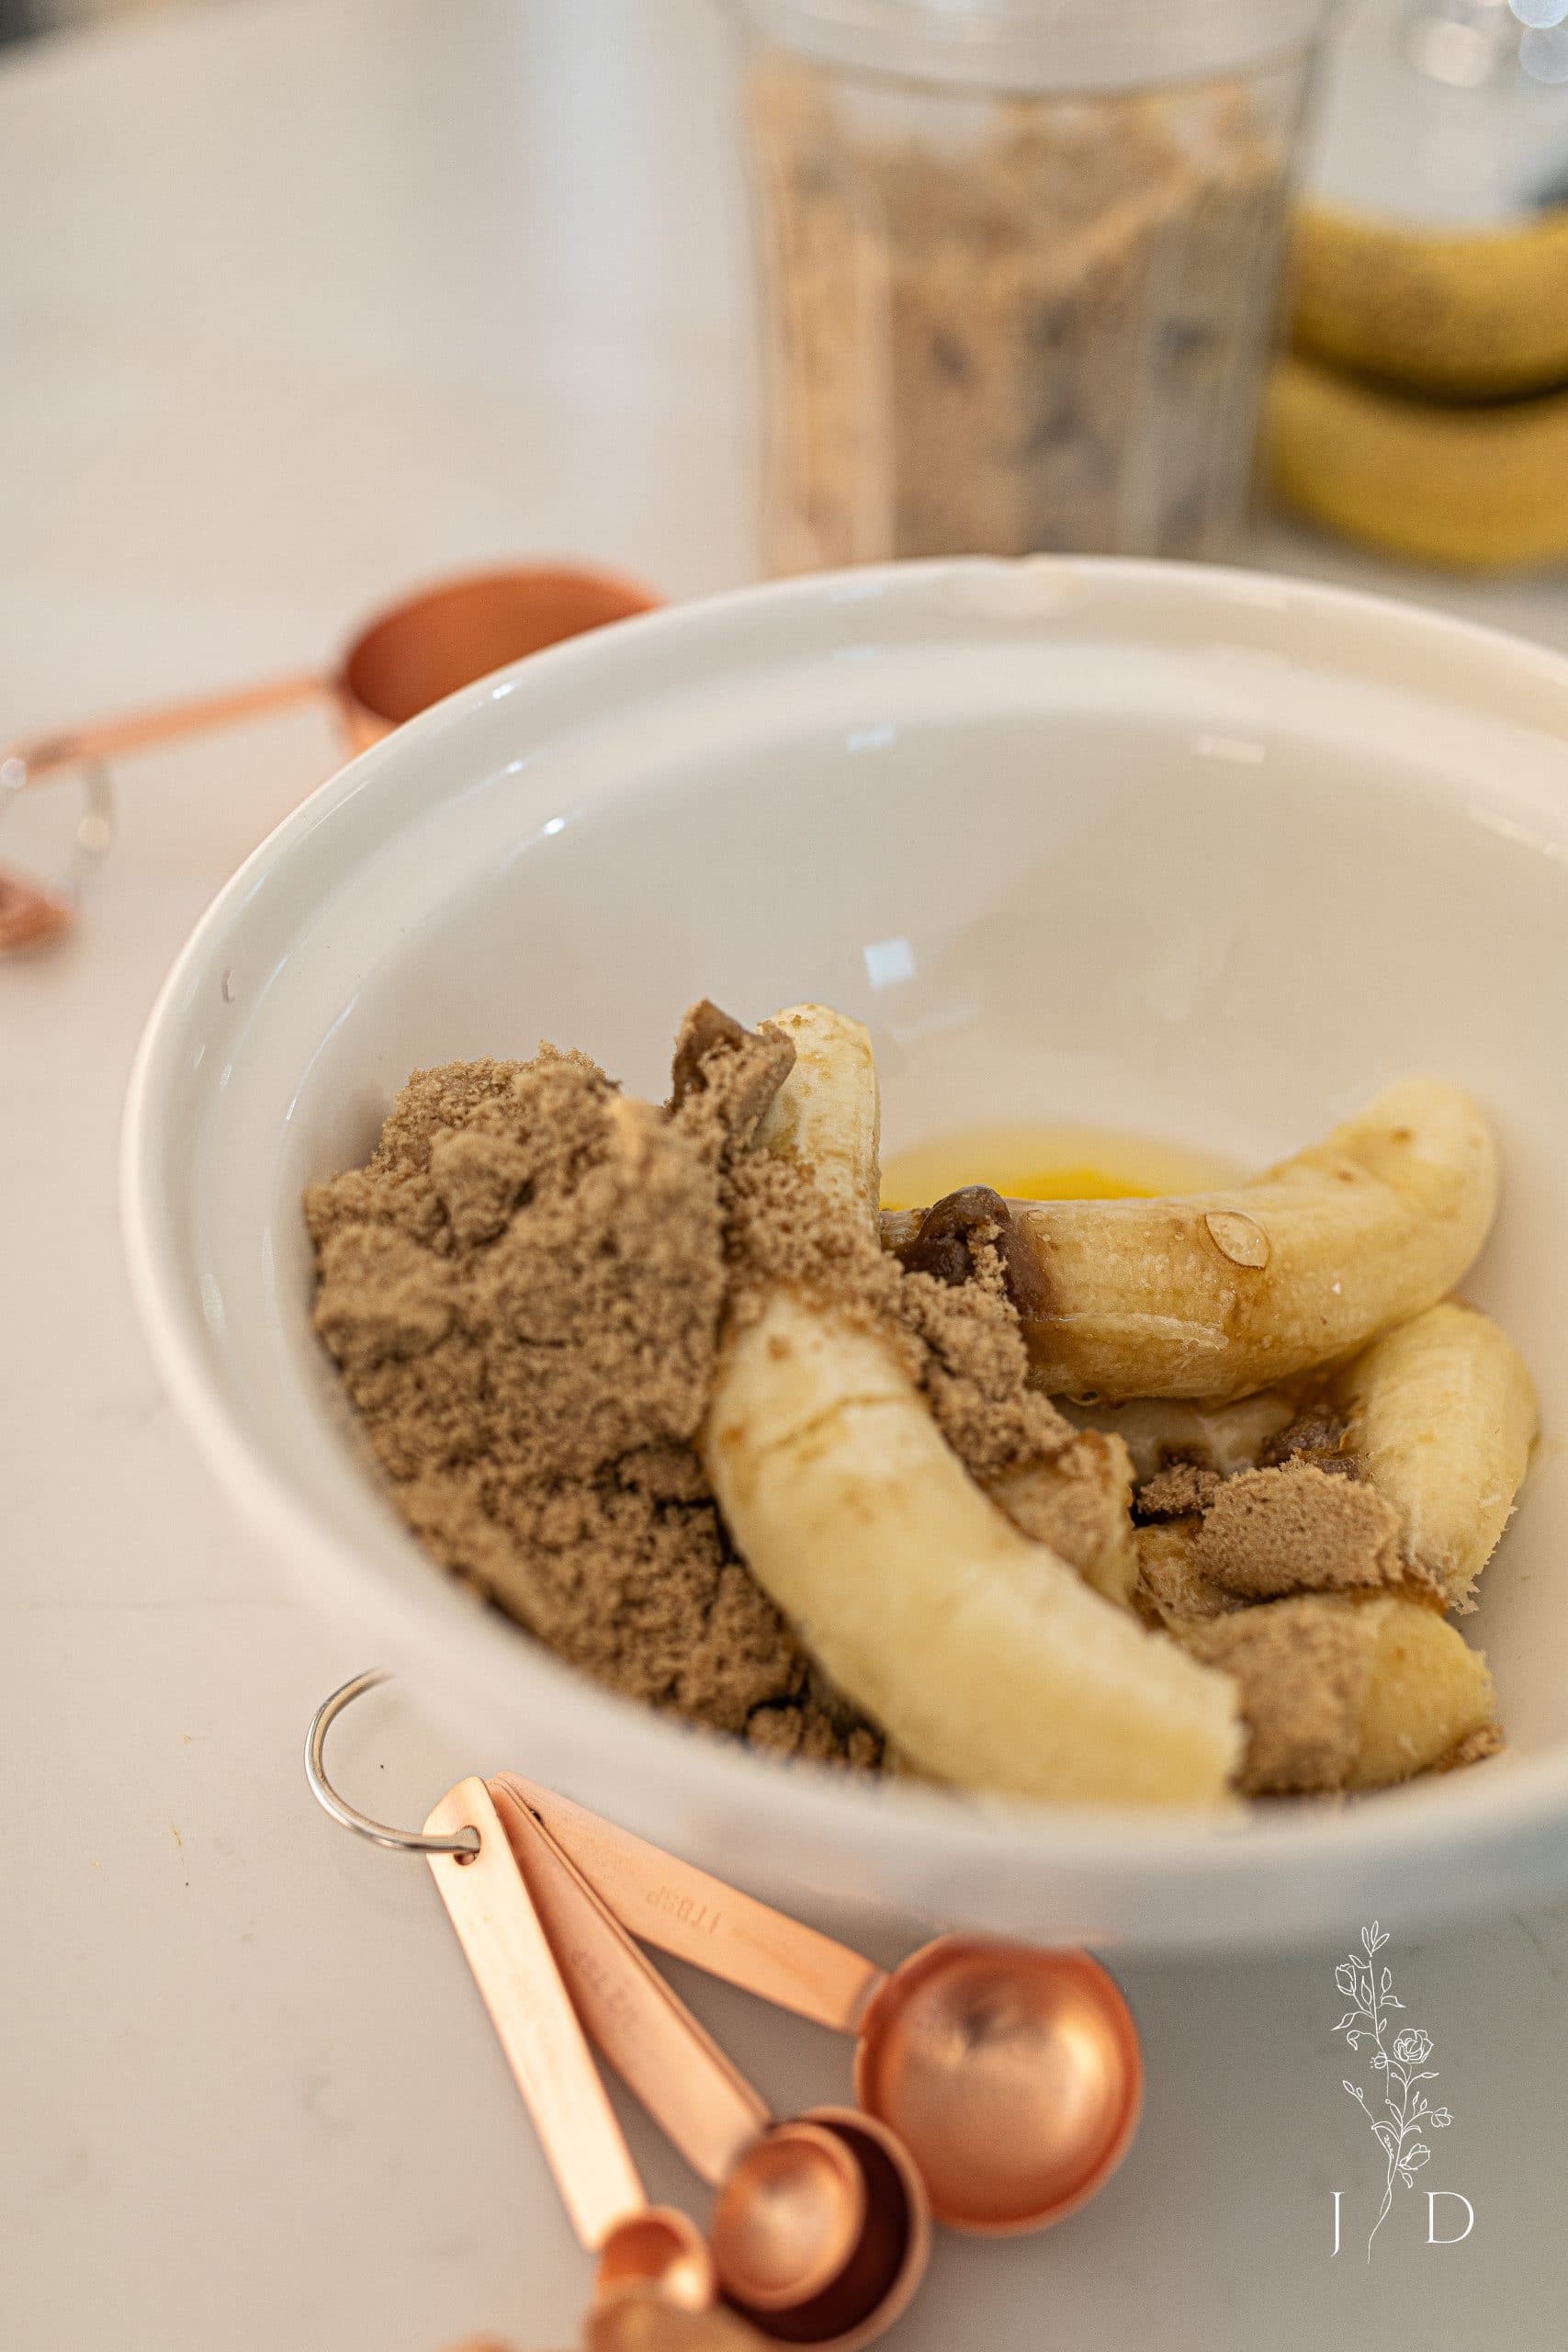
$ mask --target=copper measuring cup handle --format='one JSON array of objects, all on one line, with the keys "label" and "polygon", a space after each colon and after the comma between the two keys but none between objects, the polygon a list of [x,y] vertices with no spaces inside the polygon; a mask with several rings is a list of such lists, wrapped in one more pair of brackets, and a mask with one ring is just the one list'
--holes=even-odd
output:
[{"label": "copper measuring cup handle", "polygon": [[24,789],[63,769],[94,763],[151,748],[166,741],[245,721],[307,700],[333,695],[333,681],[319,673],[301,673],[254,686],[168,705],[15,742],[0,756],[0,784],[12,790]]},{"label": "copper measuring cup handle", "polygon": [[[255,686],[168,705],[85,726],[16,741],[0,753],[0,815],[10,798],[73,767],[94,771],[108,760],[182,738],[255,718],[310,699],[334,696],[334,681],[316,673],[298,673]],[[37,884],[0,867],[0,955],[37,944],[66,929],[74,915],[74,883]],[[88,790],[88,805],[78,829],[78,857],[102,855],[112,831],[107,779],[94,776]]]},{"label": "copper measuring cup handle", "polygon": [[491,1783],[535,1813],[628,1932],[708,1973],[832,2030],[854,2035],[887,1973],[849,1948],[549,1791],[508,1772]]},{"label": "copper measuring cup handle", "polygon": [[886,1974],[855,1953],[554,1794],[507,1774],[499,1784],[530,1805],[584,1870],[625,1928],[723,1979],[852,2036],[857,2044],[854,2076],[859,2108],[891,2132],[918,2169],[936,2218],[987,2235],[1044,2227],[1095,2195],[1130,2146],[1141,2109],[1143,2068],[1137,2029],[1120,1989],[1090,1956],[961,1935],[938,1938]]}]

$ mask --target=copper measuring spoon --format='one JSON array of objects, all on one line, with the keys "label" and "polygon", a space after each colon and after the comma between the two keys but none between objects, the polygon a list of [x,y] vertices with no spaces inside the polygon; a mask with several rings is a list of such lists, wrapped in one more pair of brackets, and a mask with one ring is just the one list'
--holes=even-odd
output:
[{"label": "copper measuring spoon", "polygon": [[1045,2227],[1083,2204],[1103,2186],[1132,2143],[1141,2107],[1143,2071],[1137,2028],[1113,1979],[1085,1953],[970,1936],[947,1935],[918,1950],[887,1973],[859,1954],[552,1792],[509,1773],[497,1781],[536,1813],[625,1926],[639,1938],[725,1980],[857,2040],[853,2075],[857,2099],[904,2143],[919,2169],[936,2220],[976,2234],[1009,2234]]},{"label": "copper measuring spoon", "polygon": [[431,1852],[428,1863],[529,2111],[580,2242],[599,2256],[595,2294],[601,2300],[651,2290],[662,2302],[698,2312],[716,2301],[716,2272],[706,2242],[691,2219],[674,2209],[649,2205],[502,1822],[483,1781],[471,1777],[444,1796],[425,1824],[424,1836],[450,1836],[471,1828],[478,1835],[478,1850]]},{"label": "copper measuring spoon", "polygon": [[865,2224],[865,2196],[860,2171],[845,2144],[815,2122],[781,2123],[637,1948],[553,1839],[509,1792],[496,1787],[491,1793],[571,1996],[587,2031],[697,2174],[722,2190],[711,2241],[721,2284],[737,2303],[776,2312],[812,2301],[843,2271]]},{"label": "copper measuring spoon", "polygon": [[884,2331],[912,2296],[929,2256],[929,2223],[919,2175],[893,2131],[857,2110],[822,2109],[780,2123],[660,1975],[538,1815],[502,1780],[490,1789],[570,1995],[592,2039],[699,2175],[718,2188],[709,2236],[718,2277],[729,2301],[761,2334],[847,2352]]},{"label": "copper measuring spoon", "polygon": [[431,586],[379,611],[357,632],[332,671],[296,673],[263,684],[17,742],[0,753],[0,817],[16,796],[65,770],[83,770],[85,795],[69,872],[46,885],[0,871],[0,954],[40,944],[70,925],[82,869],[107,851],[112,833],[112,807],[103,763],[176,739],[254,719],[316,699],[333,706],[350,752],[361,752],[435,702],[510,662],[584,632],[654,608],[661,600],[645,584],[611,569],[548,562],[466,575]]}]

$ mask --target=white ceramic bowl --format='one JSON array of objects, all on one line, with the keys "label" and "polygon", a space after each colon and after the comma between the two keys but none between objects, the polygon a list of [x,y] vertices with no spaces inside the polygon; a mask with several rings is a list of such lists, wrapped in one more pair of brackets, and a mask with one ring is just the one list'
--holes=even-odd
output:
[{"label": "white ceramic bowl", "polygon": [[[477,1768],[525,1769],[764,1894],[839,1917],[845,1903],[1141,1950],[1281,1941],[1369,1917],[1501,1905],[1568,1876],[1568,1589],[1562,1456],[1549,1433],[1568,1427],[1568,1275],[1560,1029],[1568,1002],[1568,661],[1424,612],[1278,579],[1172,566],[1047,560],[894,567],[755,589],[643,618],[538,656],[455,697],[355,762],[285,821],[220,896],[184,952],[151,1020],[130,1093],[123,1181],[130,1262],[156,1359],[201,1448],[299,1581],[465,1732]],[[1010,1810],[781,1767],[654,1719],[567,1671],[428,1566],[367,1475],[331,1371],[311,1336],[300,1186],[364,1156],[410,1068],[475,1055],[528,1056],[539,1036],[586,1046],[637,1091],[660,1093],[678,1013],[704,992],[749,1019],[798,998],[825,998],[873,1025],[890,1147],[987,1115],[1115,1123],[1261,1163],[1315,1136],[1398,1073],[1436,1071],[1477,1091],[1498,1125],[1506,1174],[1501,1224],[1470,1289],[1506,1322],[1538,1376],[1549,1440],[1469,1631],[1490,1651],[1514,1751],[1506,1760],[1337,1809],[1262,1810],[1241,1825],[1134,1813]]]}]

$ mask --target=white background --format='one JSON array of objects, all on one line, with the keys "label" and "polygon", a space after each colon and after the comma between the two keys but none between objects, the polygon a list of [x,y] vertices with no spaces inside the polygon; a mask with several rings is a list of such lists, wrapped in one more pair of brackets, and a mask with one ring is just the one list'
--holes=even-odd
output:
[{"label": "white background", "polygon": [[[74,944],[0,974],[0,1708],[6,1901],[0,1959],[0,2340],[30,2352],[425,2352],[484,2326],[534,2347],[568,2345],[587,2279],[423,1869],[353,1844],[310,1806],[297,1758],[306,1717],[328,1687],[361,1665],[304,1615],[207,1479],[164,1404],[134,1328],[118,1255],[113,1153],[125,1071],[149,999],[189,923],[240,856],[333,761],[326,728],[309,716],[125,768],[120,841]],[[689,0],[287,0],[16,53],[0,67],[0,724],[9,732],[321,660],[359,613],[420,575],[487,556],[568,549],[623,562],[680,596],[750,574],[748,252],[728,50],[717,9]],[[1385,1919],[1407,2018],[1430,2030],[1454,2122],[1426,2177],[1469,2194],[1479,2219],[1463,2246],[1423,2246],[1424,2200],[1402,2199],[1365,2266],[1378,2153],[1344,2091],[1332,1966],[1361,1923],[1325,1918],[1321,1949],[1290,1961],[1123,1969],[1147,2043],[1148,2114],[1131,2160],[1097,2204],[1049,2236],[995,2247],[947,2241],[894,2346],[1226,2352],[1555,2346],[1568,2283],[1562,2208],[1568,1904],[1439,1941]],[[341,1774],[371,1806],[413,1819],[459,1771],[505,1764],[442,1745],[393,1694],[343,1726]],[[844,2092],[845,2048],[701,1983],[694,2002],[781,2106]],[[1450,592],[1416,577],[1396,585],[1568,645],[1568,594],[1546,584]],[[1372,581],[1371,566],[1275,535],[1264,560]],[[636,2119],[632,2140],[658,2193],[691,2189]],[[1346,2189],[1347,2250],[1330,2258],[1333,2187]]]}]

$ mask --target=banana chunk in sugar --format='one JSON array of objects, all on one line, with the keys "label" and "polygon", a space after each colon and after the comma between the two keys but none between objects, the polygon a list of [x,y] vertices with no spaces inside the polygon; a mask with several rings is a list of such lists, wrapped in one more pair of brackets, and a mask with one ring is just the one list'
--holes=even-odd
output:
[{"label": "banana chunk in sugar", "polygon": [[[978,1487],[942,1437],[926,1402],[889,1341],[822,1300],[779,1282],[752,1316],[731,1323],[702,1442],[703,1458],[727,1521],[750,1566],[838,1687],[874,1719],[916,1769],[953,1783],[1043,1799],[1178,1804],[1222,1801],[1242,1747],[1234,1685],[1102,1598],[1047,1546],[1030,1541]],[[824,1007],[803,1007],[775,1017],[797,1045],[797,1064],[761,1141],[788,1153],[872,1222],[874,1213],[875,1074],[864,1030]]]},{"label": "banana chunk in sugar", "polygon": [[1366,1598],[1315,1594],[1175,1623],[1172,1629],[1190,1654],[1235,1677],[1248,1736],[1238,1784],[1248,1794],[1367,1790],[1388,1785],[1445,1762],[1475,1757],[1496,1742],[1492,1679],[1485,1661],[1434,1608],[1422,1600],[1387,1595]]},{"label": "banana chunk in sugar", "polygon": [[1337,1401],[1348,1419],[1348,1445],[1360,1457],[1370,1482],[1400,1514],[1406,1559],[1438,1580],[1450,1609],[1473,1610],[1475,1582],[1498,1542],[1524,1477],[1540,1422],[1531,1378],[1511,1340],[1488,1316],[1450,1299],[1386,1332],[1355,1360],[1337,1383]]},{"label": "banana chunk in sugar", "polygon": [[[1037,1258],[1043,1299],[1024,1326],[1036,1372],[1051,1394],[1100,1399],[1239,1397],[1353,1353],[1382,1331],[1437,1304],[1462,1277],[1483,1244],[1496,1207],[1497,1167],[1495,1142],[1480,1107],[1461,1090],[1435,1080],[1410,1079],[1393,1086],[1325,1138],[1239,1189],[1186,1199],[1061,1201],[1013,1204],[1014,1222]],[[919,1219],[908,1214],[883,1220],[886,1242],[904,1242]]]}]

